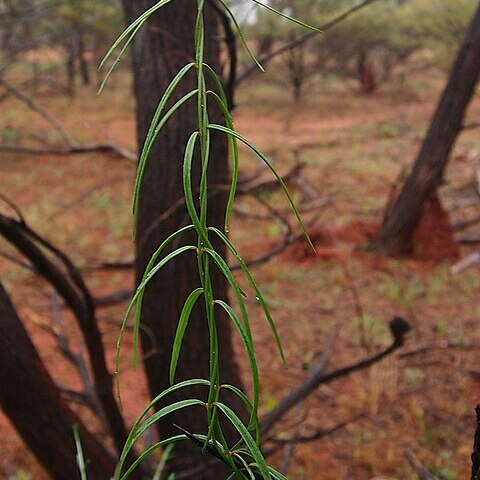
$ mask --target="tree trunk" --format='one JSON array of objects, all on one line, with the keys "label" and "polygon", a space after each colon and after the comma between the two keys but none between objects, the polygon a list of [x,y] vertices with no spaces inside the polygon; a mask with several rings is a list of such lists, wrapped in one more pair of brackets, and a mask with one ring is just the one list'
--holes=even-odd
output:
[{"label": "tree trunk", "polygon": [[90,75],[89,66],[87,58],[87,53],[85,49],[85,44],[83,36],[83,33],[79,27],[78,36],[78,54],[79,66],[82,82],[82,84],[86,86],[91,84],[91,80]]},{"label": "tree trunk", "polygon": [[[175,113],[157,140],[151,152],[142,183],[139,200],[136,252],[136,276],[139,281],[153,252],[168,235],[190,222],[185,207],[174,207],[183,196],[182,177],[182,159],[188,136],[197,129],[196,101],[192,100]],[[151,120],[160,96],[179,69],[194,58],[193,36],[197,4],[188,0],[176,0],[152,16],[133,42],[134,87],[137,104],[137,132],[139,147],[143,144]],[[155,395],[169,386],[168,369],[175,330],[184,301],[190,292],[200,285],[195,254],[186,253],[168,264],[149,285],[144,298],[141,319],[144,362],[151,395]],[[204,314],[204,306],[200,305],[192,312],[177,371],[177,380],[209,377],[209,348],[207,326]],[[232,351],[231,332],[226,318],[217,310],[217,324],[221,341],[220,360],[222,381],[241,386],[239,371]],[[201,410],[182,411],[158,422],[159,433],[163,438],[180,432],[172,424],[176,423],[193,432],[205,432],[205,412]],[[209,176],[210,185],[225,184],[230,177],[224,137],[213,138],[211,165]],[[219,55],[217,18],[210,7],[205,11],[206,33],[205,58],[215,69],[219,64]],[[175,459],[187,470],[212,459],[202,457],[191,444],[180,444],[175,449]],[[209,190],[209,224],[218,226],[223,223],[225,192],[221,189]],[[155,2],[147,0],[122,0],[128,24]],[[227,298],[227,284],[223,276],[212,267],[215,297]],[[205,388],[197,389],[170,396],[169,402],[186,397],[205,398]],[[197,85],[193,74],[181,84],[174,101]],[[182,244],[196,244],[196,239],[185,234],[171,247],[170,251]],[[218,470],[194,474],[191,478],[220,478]],[[198,169],[194,174],[193,186],[198,185]],[[219,253],[226,254],[223,246],[217,246]],[[233,429],[226,429],[227,436],[233,434]]]},{"label": "tree trunk", "polygon": [[421,217],[426,200],[435,196],[437,189],[442,183],[445,169],[455,141],[462,128],[463,119],[468,105],[474,93],[480,70],[480,4],[479,4],[452,70],[446,87],[443,93],[418,156],[410,173],[397,199],[388,213],[384,221],[377,238],[377,249],[391,255],[398,255],[410,253],[412,249],[412,238]]},{"label": "tree trunk", "polygon": [[81,422],[62,399],[57,388],[44,366],[23,325],[18,317],[6,292],[0,283],[0,405],[14,425],[25,442],[55,480],[80,479],[80,474],[76,460],[76,450],[72,428],[74,424],[78,425],[85,458],[88,464],[87,469],[90,480],[107,480],[113,473],[116,464],[111,456],[85,428]]}]

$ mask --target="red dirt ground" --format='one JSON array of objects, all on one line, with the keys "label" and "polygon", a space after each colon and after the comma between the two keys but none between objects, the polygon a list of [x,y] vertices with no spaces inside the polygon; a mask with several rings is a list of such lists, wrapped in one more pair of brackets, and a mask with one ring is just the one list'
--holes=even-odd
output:
[{"label": "red dirt ground", "polygon": [[[309,144],[301,159],[308,163],[304,174],[320,193],[331,198],[333,203],[312,214],[319,218],[310,234],[317,250],[316,256],[305,242],[298,242],[269,263],[253,272],[268,298],[290,363],[287,371],[282,364],[269,331],[253,298],[248,297],[262,380],[262,411],[266,411],[308,374],[308,370],[325,348],[326,337],[333,336],[328,368],[346,365],[390,343],[387,322],[394,315],[404,315],[414,326],[404,350],[371,369],[322,387],[282,423],[282,428],[301,420],[302,433],[332,426],[360,413],[365,416],[325,439],[293,449],[289,463],[289,448],[282,449],[273,460],[276,466],[284,464],[291,480],[413,480],[418,477],[403,456],[406,449],[411,449],[430,470],[446,480],[468,477],[473,424],[473,409],[480,397],[478,354],[480,348],[478,270],[475,266],[458,276],[450,273],[451,262],[442,260],[470,252],[452,242],[450,220],[440,204],[429,204],[414,240],[418,257],[399,260],[382,257],[366,249],[378,227],[390,188],[400,170],[412,160],[412,153],[418,145],[418,136],[405,134],[405,127],[424,128],[434,104],[420,95],[403,94],[398,85],[373,97],[359,98],[354,92],[327,84],[303,109],[289,104],[281,90],[261,96],[255,86],[240,98],[236,121],[238,129],[266,149],[275,147],[275,160],[282,167],[290,164],[299,145]],[[32,157],[3,155],[0,159],[0,172],[5,193],[20,205],[32,227],[60,246],[82,267],[95,257],[120,258],[131,257],[130,201],[134,168],[129,162],[96,154],[82,157]],[[1,276],[45,361],[58,382],[73,388],[80,384],[73,370],[63,359],[46,329],[52,325],[51,290],[35,277],[0,259]],[[135,141],[131,107],[125,107],[124,90],[115,104],[54,101],[51,107],[79,137],[101,140],[106,136],[129,146]],[[2,414],[0,418],[0,479],[47,479]],[[130,424],[147,400],[144,377],[131,369],[132,338],[127,333],[122,356],[123,406]],[[276,243],[275,230],[261,224],[235,217],[232,232],[245,258]],[[476,134],[466,132],[461,147],[470,154],[462,157],[461,169],[450,169],[449,179],[456,188],[472,181],[479,165],[473,152],[480,147]],[[132,273],[85,270],[87,283],[96,296],[132,285]],[[116,339],[125,308],[124,304],[99,310],[99,319],[112,371]],[[474,213],[453,188],[447,191],[445,204],[453,221],[474,217]],[[62,324],[73,340],[79,336],[69,312],[61,310]],[[246,154],[245,168],[254,172],[258,165]],[[90,427],[101,434],[100,426],[87,415]],[[475,101],[471,114],[480,115],[480,101]],[[10,115],[18,114],[15,104],[6,103]],[[248,361],[239,354],[239,361],[247,373]],[[32,118],[28,127],[43,129]]]}]

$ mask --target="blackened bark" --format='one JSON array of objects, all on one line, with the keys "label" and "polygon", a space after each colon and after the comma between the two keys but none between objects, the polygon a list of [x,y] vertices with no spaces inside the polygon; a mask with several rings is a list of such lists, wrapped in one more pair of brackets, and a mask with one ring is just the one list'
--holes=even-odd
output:
[{"label": "blackened bark", "polygon": [[[185,207],[177,208],[162,221],[157,220],[183,197],[182,178],[182,162],[185,145],[189,135],[197,129],[196,102],[192,100],[174,115],[158,138],[150,155],[140,191],[136,251],[136,274],[138,283],[153,252],[165,237],[190,222]],[[179,69],[194,58],[193,38],[196,4],[188,0],[176,0],[152,16],[133,42],[134,89],[137,102],[137,130],[139,147],[143,144],[151,120],[160,96]],[[174,334],[183,303],[189,293],[200,284],[195,254],[186,253],[168,264],[151,282],[144,297],[141,319],[142,325],[142,344],[145,356],[145,367],[151,394],[155,395],[169,386],[168,369]],[[201,304],[192,312],[178,367],[176,380],[209,377],[209,344],[204,308]],[[233,356],[230,327],[224,315],[218,309],[217,316],[220,343],[221,381],[241,385],[238,367]],[[181,411],[157,423],[161,437],[178,434],[174,422],[195,433],[205,432],[205,412],[201,410]],[[209,181],[211,185],[225,184],[230,176],[224,138],[218,137],[213,140]],[[217,16],[208,5],[205,12],[206,40],[205,58],[215,68],[219,63],[219,57]],[[225,201],[225,192],[211,190],[209,200],[209,225],[222,225]],[[200,456],[189,444],[180,444],[175,449],[175,457],[186,469],[211,459]],[[128,24],[155,2],[146,0],[122,0]],[[227,295],[227,282],[212,266],[215,297],[225,299]],[[205,388],[196,388],[170,396],[168,402],[187,397],[205,398]],[[196,87],[193,71],[191,76],[182,83],[175,99]],[[170,250],[182,244],[197,244],[194,237],[186,235],[174,243]],[[220,478],[214,470],[195,474],[191,478]],[[217,245],[218,252],[225,255],[225,247]],[[227,437],[233,435],[233,429],[226,428]],[[192,184],[198,185],[198,170]]]},{"label": "blackened bark", "polygon": [[74,424],[78,425],[85,458],[88,463],[88,475],[91,480],[107,480],[113,473],[115,466],[114,460],[98,441],[92,436],[62,399],[57,388],[44,366],[13,306],[6,292],[0,283],[0,405],[7,415],[25,442],[39,460],[43,464],[54,480],[81,479],[76,460],[76,450],[72,428]]},{"label": "blackened bark", "polygon": [[461,130],[466,109],[474,93],[480,70],[480,3],[473,17],[465,39],[460,49],[445,89],[435,112],[427,134],[412,170],[405,183],[397,199],[385,218],[377,238],[377,249],[391,255],[398,255],[410,253],[412,246],[412,237],[420,219],[425,201],[436,194],[437,188],[441,185],[451,150],[458,135]]}]

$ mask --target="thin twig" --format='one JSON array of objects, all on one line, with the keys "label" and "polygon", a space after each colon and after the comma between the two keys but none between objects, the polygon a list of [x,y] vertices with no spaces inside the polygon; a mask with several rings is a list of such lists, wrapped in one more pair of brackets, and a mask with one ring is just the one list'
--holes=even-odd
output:
[{"label": "thin twig", "polygon": [[408,461],[417,474],[420,480],[438,480],[437,477],[432,474],[419,460],[411,449],[407,449],[404,453],[405,456]]},{"label": "thin twig", "polygon": [[[95,388],[117,449],[121,450],[127,437],[127,432],[124,422],[113,393],[112,377],[107,367],[101,335],[95,317],[95,309],[92,297],[82,278],[80,273],[66,255],[30,228],[24,220],[18,221],[4,215],[0,214],[0,234],[26,256],[35,267],[39,274],[45,278],[56,290],[73,312],[83,335],[88,352],[94,379]],[[43,249],[45,249],[55,257],[55,263],[48,258]],[[59,269],[58,262],[64,267],[66,272]]]},{"label": "thin twig", "polygon": [[331,435],[351,424],[366,416],[366,412],[358,414],[327,429],[318,429],[313,433],[306,435],[300,435],[287,439],[282,439],[273,437],[268,440],[275,445],[269,448],[264,450],[265,457],[268,457],[275,453],[281,447],[293,441],[296,443],[308,443],[316,441]]},{"label": "thin twig", "polygon": [[2,76],[0,74],[0,85],[4,88],[11,94],[24,103],[32,110],[33,110],[43,117],[57,132],[62,139],[68,146],[73,146],[75,142],[72,137],[68,134],[57,119],[49,112],[32,98],[15,87]]},{"label": "thin twig", "polygon": [[102,153],[109,153],[119,157],[133,161],[137,161],[137,154],[112,142],[108,143],[77,144],[62,148],[41,148],[26,146],[4,144],[0,144],[0,152],[19,153],[33,155],[59,155],[82,154],[95,152]]},{"label": "thin twig", "polygon": [[26,262],[7,251],[3,249],[0,249],[0,256],[7,259],[9,261],[29,271],[30,271],[34,272],[35,270],[33,266],[30,263]]},{"label": "thin twig", "polygon": [[[83,400],[91,409],[103,421],[104,425],[108,425],[103,413],[99,399],[97,395],[88,370],[87,364],[81,352],[76,352],[71,348],[69,339],[65,333],[62,325],[60,307],[61,309],[61,300],[54,291],[51,295],[52,319],[53,327],[47,330],[55,337],[59,349],[62,354],[73,366],[78,373],[83,385],[82,392],[77,392],[76,402]],[[61,387],[62,391],[66,392],[71,398],[73,394],[72,391]]]},{"label": "thin twig", "polygon": [[303,400],[321,385],[325,384],[354,372],[367,368],[378,362],[398,349],[404,344],[405,335],[411,328],[407,321],[400,317],[394,317],[390,322],[390,328],[393,338],[392,344],[383,350],[364,359],[344,367],[325,373],[321,370],[312,372],[309,377],[295,388],[285,397],[280,402],[272,411],[265,415],[261,421],[261,428],[263,432],[267,432],[295,405]]},{"label": "thin twig", "polygon": [[456,232],[466,229],[470,227],[479,223],[480,223],[480,215],[478,215],[468,220],[460,221],[452,225],[453,230]]},{"label": "thin twig", "polygon": [[52,155],[79,154],[92,152],[107,153],[111,153],[116,155],[133,161],[137,161],[137,154],[112,142],[85,144],[79,144],[63,127],[58,119],[35,100],[15,87],[2,76],[0,74],[0,85],[22,102],[45,119],[49,125],[53,127],[66,145],[64,148],[39,148],[31,146],[27,146],[4,144],[0,144],[0,152],[21,153],[33,155],[43,155],[47,154]]}]

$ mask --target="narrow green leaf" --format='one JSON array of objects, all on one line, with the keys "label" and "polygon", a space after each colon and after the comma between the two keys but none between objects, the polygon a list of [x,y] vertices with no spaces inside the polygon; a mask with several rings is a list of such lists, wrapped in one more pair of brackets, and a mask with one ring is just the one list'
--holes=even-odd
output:
[{"label": "narrow green leaf", "polygon": [[[158,442],[143,450],[122,476],[120,477],[123,468],[124,462],[118,464],[116,470],[114,477],[114,480],[126,480],[131,474],[138,466],[143,460],[156,450],[166,445],[168,446],[172,445],[181,441],[184,441],[188,438],[182,434],[173,436]],[[155,480],[155,478],[151,479]]]},{"label": "narrow green leaf", "polygon": [[73,433],[75,441],[76,449],[76,459],[77,465],[79,469],[81,477],[81,480],[87,480],[87,476],[86,465],[82,447],[81,442],[78,426],[77,424],[73,424]]},{"label": "narrow green leaf", "polygon": [[138,163],[136,179],[134,188],[133,205],[133,210],[134,218],[133,225],[136,226],[138,211],[138,201],[140,188],[146,165],[146,163],[155,139],[168,120],[180,107],[198,92],[194,89],[183,96],[168,110],[155,127],[148,144],[146,141]]},{"label": "narrow green leaf", "polygon": [[[224,227],[226,233],[229,233],[231,215],[238,182],[239,166],[239,157],[237,139],[231,135],[227,135],[229,157],[232,162],[231,182],[230,185],[229,194],[226,207]],[[209,92],[221,109],[223,113],[227,127],[234,131],[233,121],[226,102],[226,98],[222,98],[215,92]]]},{"label": "narrow green leaf", "polygon": [[[97,96],[101,94],[108,80],[112,74],[117,65],[121,59],[127,48],[140,28],[141,28],[142,24],[139,24],[132,32],[129,36],[127,40],[121,48],[119,53],[108,69],[107,72],[101,82],[97,92]],[[99,67],[99,71],[103,66],[103,64],[106,58],[103,59]]]},{"label": "narrow green leaf", "polygon": [[305,226],[296,207],[292,197],[285,183],[274,167],[264,154],[250,142],[237,132],[222,125],[214,124],[209,124],[210,129],[218,130],[235,137],[245,144],[261,158],[277,179],[285,194],[293,211],[308,242],[312,249],[315,251],[315,248],[309,236]]},{"label": "narrow green leaf", "polygon": [[286,359],[276,325],[272,317],[267,304],[262,294],[243,259],[225,234],[215,227],[209,227],[209,230],[214,232],[222,240],[233,255],[247,278],[255,293],[255,295],[261,306],[267,320],[273,333],[276,344],[283,362],[286,363]]},{"label": "narrow green leaf", "polygon": [[249,429],[252,429],[258,422],[257,415],[259,400],[259,379],[258,368],[255,355],[252,341],[245,332],[243,327],[237,316],[231,307],[231,306],[222,300],[215,300],[215,303],[222,307],[231,319],[240,335],[242,342],[244,345],[250,365],[250,369],[252,374],[253,402],[249,424]]},{"label": "narrow green leaf", "polygon": [[265,480],[271,480],[270,472],[261,451],[245,426],[239,418],[229,407],[222,403],[217,402],[217,406],[228,419],[239,433],[251,453],[260,472]]},{"label": "narrow green leaf", "polygon": [[111,57],[113,53],[126,37],[127,39],[125,44],[115,59],[112,66],[109,70],[100,87],[99,92],[103,89],[110,75],[122,56],[128,46],[139,29],[148,18],[149,16],[173,0],[161,0],[141,15],[124,30],[107,52],[99,66],[99,70],[102,69],[106,61]]},{"label": "narrow green leaf", "polygon": [[165,468],[167,462],[171,455],[171,453],[174,447],[174,443],[169,443],[164,450],[160,461],[156,469],[152,478],[152,480],[160,480],[162,474]]},{"label": "narrow green leaf", "polygon": [[253,410],[253,406],[251,402],[245,393],[237,387],[233,385],[229,384],[221,384],[221,389],[229,390],[240,398],[246,407],[246,408],[249,414]]},{"label": "narrow green leaf", "polygon": [[235,458],[240,462],[242,463],[244,467],[242,470],[244,470],[247,472],[250,479],[251,480],[256,480],[256,477],[253,471],[252,470],[251,466],[241,455],[235,454]]},{"label": "narrow green leaf", "polygon": [[214,250],[210,248],[205,248],[205,252],[207,252],[213,259],[215,263],[219,268],[223,274],[227,279],[233,291],[240,308],[244,328],[251,341],[251,334],[249,326],[248,317],[245,305],[242,297],[247,295],[241,290],[230,269],[228,265],[222,257]]},{"label": "narrow green leaf", "polygon": [[219,1],[228,15],[229,15],[233,22],[243,46],[249,56],[261,71],[265,72],[263,67],[249,48],[240,26],[237,21],[235,16],[228,6],[223,0],[219,0]]},{"label": "narrow green leaf", "polygon": [[[170,387],[159,394],[155,398],[151,400],[138,417],[132,426],[126,441],[124,448],[121,453],[118,465],[118,472],[120,472],[125,462],[129,452],[133,446],[137,437],[135,437],[142,424],[144,419],[155,405],[170,394],[178,390],[192,386],[202,385],[206,387],[210,387],[210,381],[202,379],[193,379],[184,381]],[[119,473],[118,474],[116,478],[118,478]]]},{"label": "narrow green leaf", "polygon": [[201,400],[197,399],[187,399],[185,400],[181,400],[171,404],[169,404],[154,413],[143,422],[138,428],[135,432],[133,439],[133,443],[149,428],[155,423],[162,418],[176,411],[193,406],[200,406],[205,407],[205,402]]},{"label": "narrow green leaf", "polygon": [[303,27],[318,33],[323,33],[323,31],[322,30],[318,28],[301,21],[282,12],[274,8],[268,4],[262,2],[258,0],[253,0],[255,3],[265,8],[286,19],[290,21]]},{"label": "narrow green leaf", "polygon": [[192,291],[186,300],[182,309],[178,323],[173,345],[171,357],[169,375],[170,383],[173,384],[176,370],[184,335],[187,327],[191,312],[196,302],[203,292],[203,288],[198,288]]},{"label": "narrow green leaf", "polygon": [[144,292],[147,285],[156,274],[159,271],[171,260],[177,256],[187,251],[192,250],[196,251],[197,247],[190,245],[180,247],[165,256],[161,261],[148,271],[148,272],[142,280],[137,289],[133,297],[127,310],[128,315],[131,310],[130,305],[136,301],[136,308],[134,322],[133,338],[134,344],[134,367],[137,368],[138,362],[138,349],[139,341],[140,323],[141,307],[142,305]]},{"label": "narrow green leaf", "polygon": [[268,465],[268,469],[273,478],[277,480],[288,480],[288,478],[280,472],[269,466]]},{"label": "narrow green leaf", "polygon": [[196,141],[199,136],[199,132],[197,131],[191,134],[187,142],[184,155],[183,172],[183,183],[186,207],[193,224],[204,245],[209,245],[208,237],[205,230],[202,226],[195,207],[191,183],[192,173],[192,162]]},{"label": "narrow green leaf", "polygon": [[[121,325],[118,339],[116,345],[115,373],[117,395],[121,406],[120,385],[120,351],[124,333],[128,320],[133,308],[137,302],[141,305],[141,301],[145,287],[155,273],[165,265],[171,259],[187,250],[196,250],[195,246],[186,246],[175,250],[168,255],[158,264],[154,267],[150,268],[149,272],[143,278],[140,284],[137,288],[128,306]],[[134,365],[136,366],[138,362],[138,340],[139,334],[140,308],[137,306],[136,316],[134,326]],[[170,235],[159,247],[154,254],[155,259],[162,252],[175,237],[187,230],[192,228],[192,226],[187,226]],[[155,272],[151,275],[149,274]]]}]

